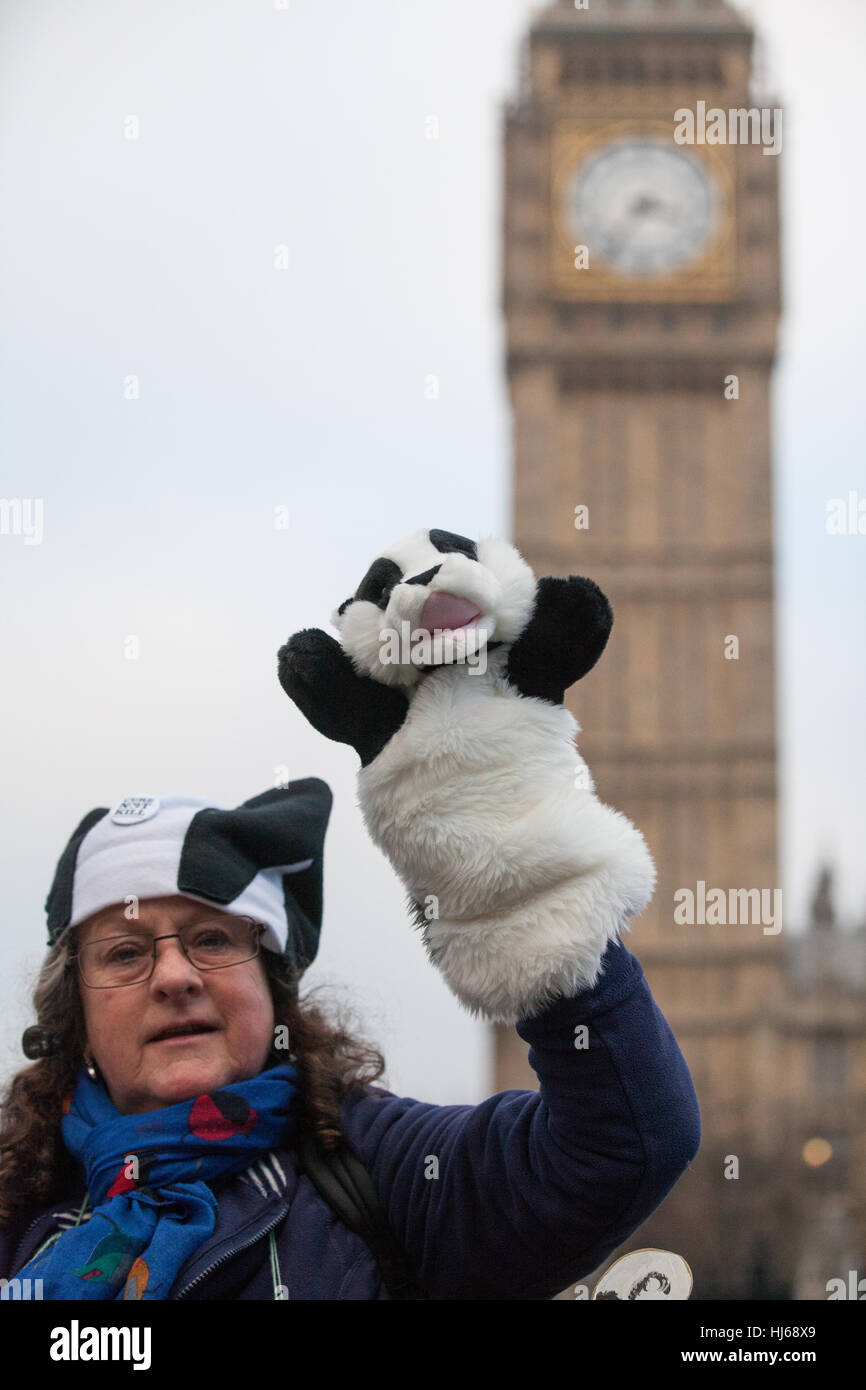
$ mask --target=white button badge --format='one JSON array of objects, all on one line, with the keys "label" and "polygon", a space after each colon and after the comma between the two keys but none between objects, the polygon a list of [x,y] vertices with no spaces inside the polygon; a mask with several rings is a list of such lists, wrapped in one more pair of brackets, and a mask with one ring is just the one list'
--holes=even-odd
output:
[{"label": "white button badge", "polygon": [[138,824],[151,818],[156,815],[160,807],[159,797],[151,796],[130,796],[122,799],[113,809],[110,815],[110,820],[114,823],[120,825]]}]

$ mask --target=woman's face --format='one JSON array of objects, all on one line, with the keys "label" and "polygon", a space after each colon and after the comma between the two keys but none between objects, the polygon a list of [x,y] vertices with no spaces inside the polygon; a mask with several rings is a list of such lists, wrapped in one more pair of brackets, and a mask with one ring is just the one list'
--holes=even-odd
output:
[{"label": "woman's face", "polygon": [[[274,1037],[273,1005],[261,955],[227,968],[200,972],[185,956],[176,937],[157,942],[155,968],[149,980],[131,986],[93,989],[78,981],[84,1010],[88,1048],[120,1113],[127,1114],[152,1111],[257,1075],[263,1069]],[[179,895],[139,900],[139,917],[132,925],[123,917],[123,903],[90,916],[76,931],[80,945],[132,929],[156,936],[176,932],[181,925],[225,918],[231,920],[231,915]],[[207,1030],[168,1040],[154,1040],[164,1030],[199,1022]]]}]

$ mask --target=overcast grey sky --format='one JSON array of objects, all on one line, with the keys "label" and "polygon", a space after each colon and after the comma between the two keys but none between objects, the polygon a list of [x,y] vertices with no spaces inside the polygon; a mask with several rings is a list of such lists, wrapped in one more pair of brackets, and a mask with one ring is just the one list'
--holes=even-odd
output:
[{"label": "overcast grey sky", "polygon": [[[270,0],[6,1],[0,12],[0,124],[3,497],[43,499],[42,544],[1,535],[4,803],[0,1074],[17,1067],[32,978],[44,947],[44,900],[59,853],[83,813],[132,792],[187,791],[232,806],[272,785],[277,766],[327,779],[336,797],[326,848],[325,922],[319,959],[308,977],[355,1001],[357,1023],[387,1051],[391,1089],[437,1102],[475,1102],[487,1092],[489,1035],[448,993],[406,920],[401,884],[366,835],[355,800],[355,753],[314,733],[276,683],[276,648],[298,627],[323,626],[381,547],[426,524],[472,535],[510,530],[510,460],[499,295],[501,101],[515,88],[518,39],[536,6],[523,0],[292,0],[281,10]],[[861,329],[864,312],[861,78],[866,20],[859,0],[762,0],[750,8],[764,36],[774,91],[787,108],[782,160],[786,313],[775,396],[781,841],[788,924],[802,912],[818,854],[834,855],[845,913],[866,912],[863,602],[866,537],[825,534],[826,499],[865,493]],[[428,373],[440,378],[439,400],[424,398]],[[427,116],[439,118],[439,140],[425,139]],[[139,119],[139,139],[123,138],[127,117]],[[274,528],[277,507],[288,507],[289,527]],[[123,383],[134,375],[140,395],[127,400]],[[640,954],[639,921],[627,943]]]}]

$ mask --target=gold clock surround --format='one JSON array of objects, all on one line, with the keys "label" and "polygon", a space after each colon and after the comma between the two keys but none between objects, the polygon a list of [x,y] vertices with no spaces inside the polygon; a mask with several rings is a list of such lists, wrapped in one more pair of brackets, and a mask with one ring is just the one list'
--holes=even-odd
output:
[{"label": "gold clock surround", "polygon": [[[644,118],[564,120],[553,126],[551,141],[551,192],[549,256],[550,284],[558,299],[629,302],[731,301],[736,293],[735,150],[730,146],[678,146],[673,138],[674,122]],[[688,152],[703,161],[719,193],[721,204],[716,233],[702,255],[690,264],[659,276],[630,275],[604,263],[593,264],[591,247],[588,267],[575,268],[575,246],[582,243],[567,224],[564,208],[567,185],[584,162],[603,147],[624,137],[642,138],[660,135],[670,140],[672,150]]]}]

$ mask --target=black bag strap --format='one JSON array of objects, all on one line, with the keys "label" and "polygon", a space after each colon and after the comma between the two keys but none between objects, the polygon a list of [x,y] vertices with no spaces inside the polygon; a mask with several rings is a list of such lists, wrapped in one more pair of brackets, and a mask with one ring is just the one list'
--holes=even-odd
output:
[{"label": "black bag strap", "polygon": [[393,1299],[426,1299],[427,1295],[416,1281],[404,1253],[392,1232],[370,1176],[363,1164],[345,1143],[335,1150],[324,1149],[314,1127],[307,1122],[301,1122],[298,1129],[297,1150],[301,1165],[320,1194],[348,1227],[365,1241],[375,1256],[386,1288]]}]

